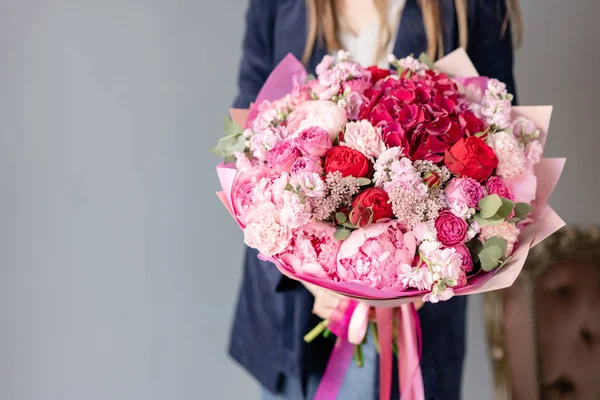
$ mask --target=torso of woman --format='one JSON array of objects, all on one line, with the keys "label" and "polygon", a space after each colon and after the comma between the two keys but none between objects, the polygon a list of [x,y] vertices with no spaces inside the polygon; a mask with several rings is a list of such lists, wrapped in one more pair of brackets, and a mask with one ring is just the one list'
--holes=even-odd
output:
[{"label": "torso of woman", "polygon": [[[259,260],[255,250],[246,248],[243,277],[232,329],[229,351],[232,357],[257,379],[264,388],[275,393],[283,376],[306,381],[308,375],[322,375],[334,340],[319,338],[310,344],[304,343],[303,336],[320,320],[312,314],[313,297],[301,285],[282,276],[274,266]],[[239,77],[239,94],[233,107],[246,108],[253,101],[273,68],[290,52],[300,60],[304,52],[307,34],[307,9],[303,0],[251,0],[246,17],[246,31]],[[419,311],[423,335],[423,353],[421,363],[427,399],[459,399],[465,343],[466,297],[457,297],[443,303],[426,305]],[[504,19],[506,12],[504,0],[469,0],[468,4],[469,40],[467,51],[480,74],[500,79],[514,92],[512,68],[513,56],[510,29],[505,31]],[[391,20],[394,24],[390,51],[399,58],[412,54],[416,56],[425,51],[427,42],[418,0],[400,0],[389,4],[401,8],[401,17]],[[443,30],[444,54],[457,48],[458,38],[454,0],[439,0]],[[355,57],[361,63],[386,63],[381,59],[372,59],[372,52],[361,50],[360,40],[369,41],[362,36],[345,37],[341,33],[340,40],[344,45],[359,50]],[[327,52],[322,44],[316,43],[306,69],[313,73],[316,65]],[[369,26],[368,11],[361,10],[368,15],[358,25],[351,14],[346,15],[346,21],[354,21],[354,31],[364,32],[368,29],[378,29]],[[368,3],[363,0],[345,0],[347,11],[355,2]]]}]

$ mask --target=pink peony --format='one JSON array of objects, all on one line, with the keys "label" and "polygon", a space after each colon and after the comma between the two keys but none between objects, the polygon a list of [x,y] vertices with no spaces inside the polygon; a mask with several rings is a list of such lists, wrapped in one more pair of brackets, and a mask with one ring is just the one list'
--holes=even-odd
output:
[{"label": "pink peony", "polygon": [[302,172],[311,172],[316,173],[320,175],[324,172],[321,159],[316,156],[304,156],[297,159],[292,166],[291,171],[292,175],[296,175]]},{"label": "pink peony", "polygon": [[496,236],[503,238],[507,241],[507,248],[505,256],[507,257],[511,255],[514,249],[517,242],[520,231],[513,223],[505,222],[498,225],[482,227],[479,237],[479,240],[483,242],[487,241],[490,238]]},{"label": "pink peony", "polygon": [[404,275],[401,269],[402,265],[412,265],[413,258],[416,250],[416,241],[413,233],[406,230],[405,226],[397,221],[392,221],[385,223],[375,223],[354,231],[343,243],[338,254],[337,265],[337,272],[342,282],[358,282],[379,289],[401,289],[405,286],[402,282]]},{"label": "pink peony", "polygon": [[347,121],[347,116],[345,111],[334,102],[322,100],[303,102],[288,116],[287,123],[287,127],[290,137],[294,138],[302,131],[307,128],[314,126],[320,127],[328,132],[332,141],[336,140],[338,133],[343,127]]},{"label": "pink peony", "polygon": [[324,157],[333,145],[332,141],[327,131],[319,127],[310,127],[300,132],[296,138],[296,142],[301,152],[305,155]]},{"label": "pink peony", "polygon": [[265,256],[270,257],[283,251],[289,244],[292,237],[292,231],[288,227],[281,223],[280,215],[275,205],[271,202],[262,204],[253,208],[247,217],[249,222],[244,229],[245,242],[248,246],[256,249]]},{"label": "pink peony", "polygon": [[473,262],[471,254],[468,249],[465,245],[459,245],[453,248],[457,251],[457,253],[461,255],[462,257],[462,264],[461,269],[465,272],[471,272],[473,268]]},{"label": "pink peony", "polygon": [[449,181],[445,189],[445,195],[449,204],[456,202],[466,205],[471,208],[476,207],[478,203],[485,195],[484,187],[475,180],[471,178],[454,178]]},{"label": "pink peony", "polygon": [[499,196],[510,200],[514,200],[514,196],[505,181],[501,177],[493,176],[488,179],[486,183],[486,187],[488,195],[495,194]]},{"label": "pink peony", "polygon": [[452,247],[464,243],[467,234],[468,226],[464,219],[457,217],[450,210],[445,210],[439,213],[435,221],[435,226],[437,233],[437,239],[445,246]]},{"label": "pink peony", "polygon": [[367,120],[359,120],[361,121],[347,123],[344,132],[344,144],[349,147],[359,151],[367,157],[370,161],[374,162],[379,155],[387,149],[382,139],[381,133],[380,129],[375,127]]},{"label": "pink peony", "polygon": [[269,153],[267,159],[269,166],[279,172],[291,172],[292,165],[301,155],[300,151],[291,140],[286,140],[274,147]]},{"label": "pink peony", "polygon": [[333,238],[336,229],[329,224],[320,222],[310,222],[295,231],[289,245],[278,257],[297,274],[304,274],[324,278],[334,278],[337,274],[336,267],[337,257],[341,242]]},{"label": "pink peony", "polygon": [[276,173],[268,168],[260,166],[255,166],[247,172],[238,173],[234,181],[231,193],[233,213],[243,227],[246,223],[246,215],[255,204],[257,199],[253,196],[254,188],[262,181],[271,181],[278,177]]}]

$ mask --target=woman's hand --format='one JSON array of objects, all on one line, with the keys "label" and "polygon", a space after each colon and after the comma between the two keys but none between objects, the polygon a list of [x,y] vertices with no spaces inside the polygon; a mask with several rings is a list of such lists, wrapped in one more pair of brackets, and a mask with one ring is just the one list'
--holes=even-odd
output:
[{"label": "woman's hand", "polygon": [[344,297],[332,291],[307,283],[303,282],[303,284],[306,288],[315,298],[312,312],[316,315],[325,320],[329,319],[332,313],[338,306]]}]

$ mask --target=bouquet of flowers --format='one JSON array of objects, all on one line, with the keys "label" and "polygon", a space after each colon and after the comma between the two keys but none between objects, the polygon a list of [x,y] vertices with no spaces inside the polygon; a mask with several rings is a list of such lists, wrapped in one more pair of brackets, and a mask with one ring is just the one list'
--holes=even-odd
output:
[{"label": "bouquet of flowers", "polygon": [[[505,83],[478,75],[464,51],[458,50],[433,64],[425,57],[390,58],[394,70],[360,66],[345,52],[325,57],[316,69],[317,77],[308,77],[301,64],[291,56],[286,57],[270,76],[250,111],[232,110],[233,121],[226,120],[226,134],[213,151],[227,160],[217,168],[224,191],[218,194],[245,233],[245,244],[259,250],[261,257],[272,262],[285,276],[332,290],[360,301],[343,311],[347,317],[328,323],[343,326],[333,332],[358,344],[364,338],[366,305],[376,306],[385,375],[389,345],[393,307],[400,307],[399,321],[404,321],[406,335],[398,337],[398,346],[414,355],[415,334],[418,330],[414,312],[404,306],[418,299],[434,303],[454,297],[508,287],[517,278],[530,248],[564,224],[546,203],[561,173],[564,160],[541,159],[552,107],[513,107]],[[414,379],[406,378],[405,387]]]}]

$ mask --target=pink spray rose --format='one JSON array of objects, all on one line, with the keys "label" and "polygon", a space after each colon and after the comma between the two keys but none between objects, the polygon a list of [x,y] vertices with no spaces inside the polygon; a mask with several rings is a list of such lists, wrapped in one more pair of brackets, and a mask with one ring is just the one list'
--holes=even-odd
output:
[{"label": "pink spray rose", "polygon": [[472,257],[469,251],[465,245],[459,245],[455,247],[454,247],[457,253],[459,253],[462,257],[462,264],[461,269],[465,272],[471,272],[473,268],[473,262]]},{"label": "pink spray rose", "polygon": [[336,268],[337,255],[341,244],[341,242],[333,238],[336,228],[329,224],[321,222],[310,222],[295,231],[289,245],[278,257],[289,267],[296,273],[309,275],[324,278],[333,278],[337,275]]},{"label": "pink spray rose", "polygon": [[464,219],[457,217],[450,210],[445,210],[439,213],[435,221],[435,226],[437,233],[437,239],[445,246],[452,247],[464,243],[468,229],[468,226]]},{"label": "pink spray rose", "polygon": [[401,282],[405,275],[402,271],[402,265],[412,265],[413,259],[416,249],[416,240],[413,233],[406,230],[406,226],[396,221],[392,221],[385,223],[374,223],[360,229],[353,231],[349,238],[342,243],[337,260],[337,272],[342,282],[359,282],[377,289],[402,289],[405,285]]},{"label": "pink spray rose", "polygon": [[486,188],[488,192],[488,195],[495,194],[499,196],[510,200],[514,200],[514,197],[510,189],[506,183],[501,177],[493,176],[488,179],[486,183]]},{"label": "pink spray rose", "polygon": [[303,130],[298,135],[296,139],[297,146],[304,155],[324,157],[331,148],[333,144],[328,132],[321,128],[316,126],[314,126]]},{"label": "pink spray rose", "polygon": [[300,151],[291,140],[286,140],[275,146],[269,153],[267,158],[268,164],[278,172],[291,172],[292,165],[301,155]]},{"label": "pink spray rose", "polygon": [[290,137],[294,138],[303,130],[312,126],[316,126],[321,128],[328,132],[332,141],[336,139],[338,133],[343,127],[347,121],[347,116],[345,110],[332,101],[319,100],[308,101],[301,104],[288,116],[287,123],[287,127]]},{"label": "pink spray rose", "polygon": [[316,173],[320,175],[324,172],[321,159],[316,156],[304,156],[297,159],[292,166],[291,171],[292,175],[296,175],[302,172],[309,172]]},{"label": "pink spray rose", "polygon": [[476,207],[478,203],[485,195],[484,187],[475,180],[471,178],[454,178],[449,181],[445,189],[445,194],[449,204],[456,202],[464,204],[471,208]]},{"label": "pink spray rose", "polygon": [[498,225],[482,227],[480,233],[479,240],[483,242],[487,241],[490,238],[496,236],[503,238],[507,241],[507,248],[505,256],[507,257],[511,255],[514,250],[515,246],[517,242],[520,231],[513,223],[504,222]]}]

